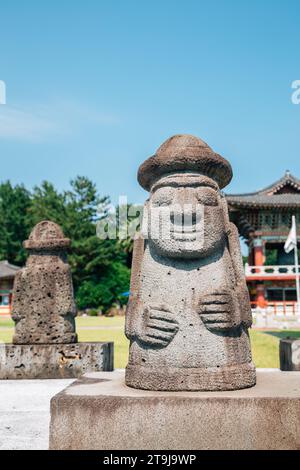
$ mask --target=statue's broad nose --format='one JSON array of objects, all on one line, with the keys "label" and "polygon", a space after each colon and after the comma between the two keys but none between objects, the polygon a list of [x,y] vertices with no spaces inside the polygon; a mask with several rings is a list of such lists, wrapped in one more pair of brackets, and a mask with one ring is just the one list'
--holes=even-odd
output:
[{"label": "statue's broad nose", "polygon": [[178,228],[178,231],[196,231],[198,226],[202,222],[203,218],[203,210],[201,206],[197,207],[190,204],[187,204],[179,208],[181,209],[170,213],[170,217],[171,223],[175,232]]}]

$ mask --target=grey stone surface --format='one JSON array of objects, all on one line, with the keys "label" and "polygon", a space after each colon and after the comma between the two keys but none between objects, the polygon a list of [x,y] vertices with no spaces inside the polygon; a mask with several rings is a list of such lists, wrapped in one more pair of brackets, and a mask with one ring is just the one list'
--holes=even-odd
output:
[{"label": "grey stone surface", "polygon": [[212,392],[159,392],[133,389],[125,385],[123,371],[88,374],[54,397],[51,403],[50,449],[119,449],[150,449],[154,450],[173,449],[198,450],[205,449],[300,449],[300,372],[283,372],[276,370],[257,370],[257,386],[243,390]]},{"label": "grey stone surface", "polygon": [[237,229],[229,220],[226,200],[220,189],[230,181],[232,174],[230,163],[215,153],[200,139],[187,135],[178,135],[167,140],[158,150],[155,156],[147,160],[139,169],[138,178],[143,187],[150,190],[150,198],[145,204],[142,234],[135,240],[129,302],[126,315],[126,335],[130,340],[129,362],[126,371],[126,384],[132,387],[153,390],[228,390],[249,387],[255,385],[255,368],[252,362],[248,329],[252,323],[250,303],[243,268]]},{"label": "grey stone surface", "polygon": [[284,371],[300,371],[300,340],[295,338],[286,338],[280,340],[280,369]]},{"label": "grey stone surface", "polygon": [[77,342],[77,336],[75,330],[75,317],[77,312],[74,300],[71,271],[67,261],[66,251],[70,244],[70,240],[66,238],[58,225],[50,221],[42,221],[35,226],[30,235],[29,240],[24,242],[24,246],[31,253],[27,260],[26,267],[17,272],[14,283],[12,307],[12,317],[16,324],[13,344],[33,344],[72,343]]},{"label": "grey stone surface", "polygon": [[0,450],[47,450],[49,445],[50,402],[51,397],[58,393],[71,383],[74,379],[65,379],[63,380],[44,380],[0,381]]},{"label": "grey stone surface", "polygon": [[0,345],[0,379],[25,379],[74,378],[79,377],[87,372],[94,371],[113,371],[113,343],[106,343],[96,342],[93,343],[53,344],[46,345],[40,344],[25,345],[3,344]]}]

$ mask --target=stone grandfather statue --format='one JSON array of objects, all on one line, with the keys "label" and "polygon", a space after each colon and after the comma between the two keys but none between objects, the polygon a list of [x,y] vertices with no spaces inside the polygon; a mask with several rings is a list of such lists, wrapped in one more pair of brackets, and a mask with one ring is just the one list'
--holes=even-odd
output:
[{"label": "stone grandfather statue", "polygon": [[131,387],[153,390],[231,390],[254,386],[256,379],[255,368],[252,362],[248,330],[252,322],[250,303],[244,275],[237,228],[229,221],[226,199],[220,190],[228,184],[233,176],[229,162],[217,154],[201,139],[189,135],[176,135],[167,140],[154,154],[139,167],[138,180],[142,187],[150,192],[149,200],[145,202],[143,230],[134,243],[130,298],[127,310],[125,332],[130,341],[129,361],[126,370],[126,384]]},{"label": "stone grandfather statue", "polygon": [[77,312],[74,300],[71,270],[67,260],[67,250],[70,245],[70,240],[64,237],[62,230],[56,223],[49,221],[42,221],[35,226],[28,239],[24,242],[24,246],[30,253],[25,267],[16,274],[12,307],[12,317],[16,324],[13,344],[52,344],[73,343],[77,342],[77,335],[75,331],[75,317]]},{"label": "stone grandfather statue", "polygon": [[25,266],[17,272],[14,283],[12,305],[12,317],[15,323],[15,331],[12,344],[6,343],[2,349],[2,361],[0,361],[0,379],[51,379],[80,377],[87,372],[109,371],[113,370],[113,342],[77,342],[75,319],[77,312],[74,296],[71,270],[67,258],[67,251],[72,242],[64,234],[60,226],[51,221],[42,221],[35,226],[31,232],[29,239],[24,242],[24,247],[30,252]]}]

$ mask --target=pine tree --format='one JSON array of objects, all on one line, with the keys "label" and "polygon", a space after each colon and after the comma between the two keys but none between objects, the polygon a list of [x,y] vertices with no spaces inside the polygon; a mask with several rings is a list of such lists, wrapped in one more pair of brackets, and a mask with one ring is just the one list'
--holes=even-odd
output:
[{"label": "pine tree", "polygon": [[22,245],[22,243],[28,236],[30,229],[30,224],[28,220],[28,215],[31,202],[30,197],[30,193],[25,189],[23,185],[16,185],[14,188],[9,181],[0,184],[0,260],[8,260],[11,264],[22,265],[25,261],[26,257],[26,253]]}]

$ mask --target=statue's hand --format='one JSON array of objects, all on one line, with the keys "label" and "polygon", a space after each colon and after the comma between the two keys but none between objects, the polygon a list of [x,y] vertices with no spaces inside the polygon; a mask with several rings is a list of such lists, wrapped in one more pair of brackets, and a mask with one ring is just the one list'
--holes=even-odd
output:
[{"label": "statue's hand", "polygon": [[226,291],[217,291],[206,295],[201,298],[199,306],[199,313],[202,320],[208,330],[213,331],[225,331],[239,326],[240,322],[237,317],[238,309],[237,300],[234,292]]},{"label": "statue's hand", "polygon": [[172,341],[178,330],[178,323],[173,314],[166,306],[162,305],[156,306],[152,305],[144,308],[140,334],[138,334],[138,339],[146,344],[162,348],[167,346]]}]

